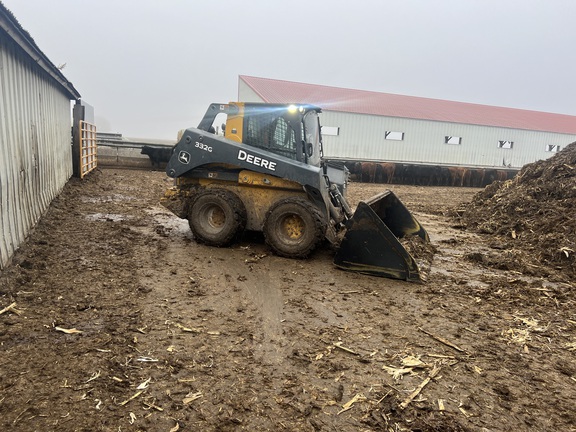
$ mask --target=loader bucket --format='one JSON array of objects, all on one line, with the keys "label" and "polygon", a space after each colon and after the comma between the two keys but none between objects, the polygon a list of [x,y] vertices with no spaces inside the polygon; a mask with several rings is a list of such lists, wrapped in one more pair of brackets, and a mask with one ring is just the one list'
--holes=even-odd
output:
[{"label": "loader bucket", "polygon": [[396,196],[389,190],[374,196],[365,202],[360,202],[353,216],[347,223],[347,230],[333,263],[340,268],[376,276],[393,278],[416,282],[422,281],[418,266],[412,256],[400,242],[399,239],[406,236],[418,236],[425,242],[429,242],[428,234]]}]

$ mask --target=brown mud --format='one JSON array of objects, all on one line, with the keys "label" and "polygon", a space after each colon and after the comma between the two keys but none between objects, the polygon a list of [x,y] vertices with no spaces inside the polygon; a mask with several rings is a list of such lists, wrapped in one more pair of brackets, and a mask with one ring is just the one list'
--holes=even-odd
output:
[{"label": "brown mud", "polygon": [[[548,224],[547,233],[569,225],[567,204],[561,199],[549,201],[543,221],[521,195],[512,207],[501,186],[481,189],[393,185],[392,189],[428,231],[436,251],[425,285],[344,272],[332,266],[333,250],[326,245],[306,260],[289,260],[272,255],[259,236],[250,236],[231,248],[221,249],[195,244],[187,225],[159,206],[159,198],[171,182],[160,172],[103,168],[82,181],[71,179],[0,277],[0,309],[16,302],[16,306],[0,315],[0,429],[19,431],[400,431],[569,431],[576,425],[576,313],[572,267],[563,257],[574,244],[549,237],[527,243],[536,227]],[[381,191],[384,186],[353,183],[349,189],[352,203]],[[534,190],[536,202],[548,182],[522,180],[534,175],[527,170],[516,181]],[[535,220],[507,216],[521,206]],[[480,212],[495,200],[488,217]],[[545,196],[560,190],[557,184]],[[560,211],[565,218],[553,219]]]}]

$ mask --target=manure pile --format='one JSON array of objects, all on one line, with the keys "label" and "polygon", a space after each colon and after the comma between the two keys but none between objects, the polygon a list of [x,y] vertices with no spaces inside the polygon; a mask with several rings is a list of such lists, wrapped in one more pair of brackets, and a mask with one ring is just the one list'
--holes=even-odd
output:
[{"label": "manure pile", "polygon": [[476,195],[471,203],[462,209],[462,220],[468,228],[481,233],[493,235],[503,240],[501,247],[509,253],[506,267],[526,273],[541,276],[549,276],[545,274],[539,274],[533,269],[545,267],[558,270],[567,278],[573,280],[576,274],[576,141],[550,158],[524,166],[515,178],[504,182],[495,182]]}]

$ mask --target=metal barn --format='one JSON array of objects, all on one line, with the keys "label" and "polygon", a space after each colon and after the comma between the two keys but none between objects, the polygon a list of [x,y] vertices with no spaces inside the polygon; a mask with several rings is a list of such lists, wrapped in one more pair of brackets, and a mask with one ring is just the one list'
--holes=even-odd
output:
[{"label": "metal barn", "polygon": [[325,156],[333,160],[392,162],[405,164],[462,167],[497,168],[519,169],[525,164],[548,158],[568,144],[576,141],[576,116],[565,115],[391,94],[347,89],[239,75],[238,101],[277,103],[311,103],[324,109],[321,117]]},{"label": "metal barn", "polygon": [[79,99],[80,95],[73,86],[40,50],[32,38],[20,25],[11,12],[0,3],[0,270],[4,267],[53,199],[62,189],[72,174],[71,133],[71,100]]}]

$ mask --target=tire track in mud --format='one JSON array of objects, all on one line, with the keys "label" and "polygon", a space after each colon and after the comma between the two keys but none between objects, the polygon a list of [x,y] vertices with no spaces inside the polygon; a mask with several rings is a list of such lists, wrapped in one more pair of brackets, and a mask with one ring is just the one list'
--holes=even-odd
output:
[{"label": "tire track in mud", "polygon": [[261,343],[258,350],[262,356],[265,363],[269,362],[275,364],[281,363],[284,355],[281,347],[286,344],[282,341],[283,337],[281,324],[283,311],[283,295],[279,285],[278,279],[272,275],[268,264],[263,263],[258,267],[264,267],[264,271],[259,271],[257,276],[252,275],[250,270],[247,272],[245,267],[235,269],[243,280],[239,284],[243,289],[249,299],[253,301],[262,316],[262,328],[263,334]]}]

